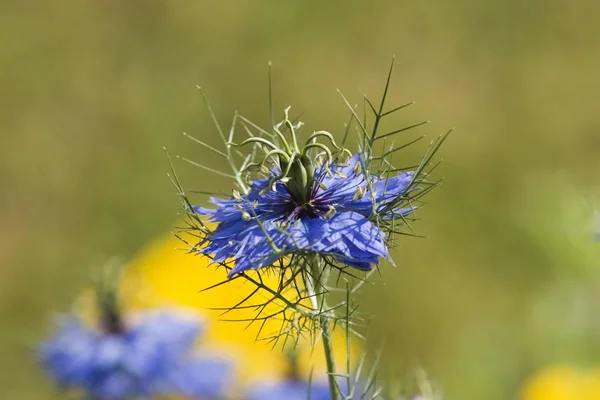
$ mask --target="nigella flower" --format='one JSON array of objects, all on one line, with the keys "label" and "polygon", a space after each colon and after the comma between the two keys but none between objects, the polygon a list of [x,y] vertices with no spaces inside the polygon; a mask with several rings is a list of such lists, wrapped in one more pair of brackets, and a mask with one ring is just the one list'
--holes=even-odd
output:
[{"label": "nigella flower", "polygon": [[[291,378],[285,380],[269,382],[258,382],[251,386],[246,392],[245,400],[277,400],[281,399],[290,400],[332,400],[329,384],[326,380],[314,380],[311,382],[295,378]],[[354,399],[373,398],[373,390],[369,390],[366,394],[363,390],[363,384],[359,382],[358,387],[354,388],[353,395],[350,397],[345,379],[339,379],[338,383],[342,398],[346,399],[350,398]],[[424,398],[416,398],[413,400],[428,400]]]},{"label": "nigella flower", "polygon": [[41,346],[39,355],[43,365],[61,387],[83,390],[91,398],[102,400],[116,400],[132,398],[147,398],[158,395],[180,394],[209,399],[223,396],[231,370],[230,365],[222,359],[196,356],[191,351],[203,329],[200,320],[185,313],[171,310],[156,310],[141,314],[129,320],[106,319],[100,328],[86,326],[78,316],[68,315],[61,318],[55,335]]},{"label": "nigella flower", "polygon": [[[316,138],[322,136],[329,138],[337,149],[331,134],[320,130],[309,137],[303,150],[298,148],[294,129],[299,128],[288,122],[287,126],[292,133],[294,145],[288,144],[280,133],[284,151],[272,143],[260,138],[249,138],[242,144],[256,142],[269,148],[265,159],[275,159],[267,178],[251,180],[246,195],[235,192],[231,199],[211,198],[212,203],[218,207],[213,209],[194,207],[196,213],[218,223],[218,227],[206,237],[207,245],[199,249],[200,254],[213,255],[214,262],[221,263],[229,259],[235,260],[235,265],[229,276],[248,270],[271,265],[276,261],[290,254],[317,254],[349,266],[367,271],[382,258],[390,258],[386,242],[386,235],[381,225],[410,214],[414,208],[398,208],[399,200],[407,191],[413,179],[413,172],[406,172],[393,176],[379,175],[363,170],[367,162],[366,152],[359,152],[345,162],[340,161],[340,157],[334,158],[331,151],[323,144],[315,142]],[[309,157],[314,150],[322,151],[313,158]]]},{"label": "nigella flower", "polygon": [[256,384],[249,389],[245,399],[248,400],[277,400],[281,399],[292,400],[305,400],[309,398],[312,400],[331,400],[330,390],[327,381],[312,382],[310,383],[300,380],[288,380],[279,382],[266,382]]}]

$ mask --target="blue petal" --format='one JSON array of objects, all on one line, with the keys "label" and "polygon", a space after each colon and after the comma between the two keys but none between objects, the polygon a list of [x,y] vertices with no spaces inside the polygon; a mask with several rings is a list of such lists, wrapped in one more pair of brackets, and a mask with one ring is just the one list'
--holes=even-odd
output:
[{"label": "blue petal", "polygon": [[317,199],[330,203],[334,205],[352,203],[358,187],[365,187],[365,181],[363,176],[359,176],[350,178],[346,178],[335,176],[332,178],[324,179],[323,184],[328,188],[324,190],[320,189],[317,194]]},{"label": "blue petal", "polygon": [[327,220],[316,218],[298,221],[289,228],[289,235],[287,252],[310,251],[332,255],[338,260],[361,269],[370,269],[370,264],[376,263],[379,257],[390,257],[384,240],[385,236],[382,231],[371,223],[361,214],[354,212],[335,213],[331,219]]},{"label": "blue petal", "polygon": [[161,388],[166,394],[173,393],[173,389],[187,398],[194,399],[211,399],[222,398],[224,393],[229,390],[233,377],[233,371],[232,364],[227,360],[215,357],[197,356],[193,356],[178,365],[165,379]]},{"label": "blue petal", "polygon": [[377,183],[373,185],[373,189],[380,200],[385,201],[380,198],[387,198],[396,197],[402,194],[407,188],[413,179],[414,175],[414,171],[408,171],[401,174],[391,177],[383,179],[384,178],[380,179]]},{"label": "blue petal", "polygon": [[215,214],[216,210],[204,208],[204,207],[197,206],[193,206],[192,208],[194,212],[201,216],[212,216]]},{"label": "blue petal", "polygon": [[[357,163],[362,164],[364,159],[364,154],[360,153],[355,153],[347,162],[345,166],[338,166],[335,168],[335,172],[339,172],[346,176],[353,177],[357,176],[355,167]],[[360,172],[359,175],[363,175]]]},{"label": "blue petal", "polygon": [[[245,399],[250,400],[278,400],[282,399],[289,400],[305,400],[309,398],[312,400],[331,400],[330,390],[328,381],[324,380],[313,380],[310,384],[306,381],[291,379],[286,380],[265,382],[257,382],[248,388]],[[359,384],[355,387],[353,399],[370,398],[374,398],[370,392],[363,396],[363,383],[359,381]],[[343,398],[348,398],[348,385],[345,379],[338,379],[338,385]]]},{"label": "blue petal", "polygon": [[141,394],[145,391],[138,385],[140,385],[135,376],[126,371],[116,370],[114,372],[106,374],[107,376],[99,377],[91,387],[91,392],[93,392],[95,398],[99,400],[124,400],[130,397],[131,393],[136,393]]},{"label": "blue petal", "polygon": [[[280,382],[267,382],[255,384],[248,391],[246,399],[249,400],[305,400],[309,398],[312,400],[331,400],[329,387],[327,381],[313,382],[309,387],[308,382],[291,380]],[[308,396],[310,391],[310,397]]]},{"label": "blue petal", "polygon": [[390,257],[385,242],[385,234],[377,227],[361,214],[352,211],[348,212],[338,213],[328,221],[330,226],[330,232],[333,234],[338,233],[342,235],[347,245],[351,245],[367,253],[382,257]]}]

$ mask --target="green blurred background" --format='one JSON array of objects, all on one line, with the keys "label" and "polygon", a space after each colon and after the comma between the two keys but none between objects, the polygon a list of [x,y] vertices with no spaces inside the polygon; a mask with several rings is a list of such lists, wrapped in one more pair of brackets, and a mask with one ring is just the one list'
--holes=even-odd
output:
[{"label": "green blurred background", "polygon": [[[397,266],[365,292],[364,309],[378,314],[393,343],[387,354],[390,361],[423,363],[444,383],[449,399],[512,399],[522,381],[542,364],[569,361],[590,365],[600,362],[599,243],[594,242],[593,207],[600,164],[600,78],[600,8],[594,0],[496,1],[247,1],[27,1],[7,0],[0,2],[0,177],[2,185],[0,201],[0,399],[54,399],[52,387],[38,370],[29,349],[47,332],[50,313],[66,309],[89,279],[91,269],[110,255],[132,256],[147,240],[168,230],[179,210],[162,148],[225,169],[222,162],[180,135],[185,131],[215,145],[219,142],[195,86],[202,84],[222,123],[227,126],[234,110],[263,125],[267,122],[267,61],[273,61],[276,105],[281,109],[290,104],[310,126],[340,134],[348,113],[335,88],[339,88],[354,102],[360,102],[360,89],[376,100],[380,94],[392,53],[397,55],[390,105],[417,101],[394,121],[402,125],[430,118],[432,123],[406,135],[406,141],[425,132],[430,140],[454,125],[457,130],[441,151],[445,160],[436,175],[445,177],[444,184],[432,194],[415,227],[429,239],[405,239],[395,253]],[[176,167],[189,188],[228,191],[229,182],[179,162]],[[409,156],[425,150],[423,146],[410,149]]]}]

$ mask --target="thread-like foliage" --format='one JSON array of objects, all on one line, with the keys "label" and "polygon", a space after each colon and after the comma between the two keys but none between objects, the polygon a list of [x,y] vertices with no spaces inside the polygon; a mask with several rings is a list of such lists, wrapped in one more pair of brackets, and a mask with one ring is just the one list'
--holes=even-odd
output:
[{"label": "thread-like foliage", "polygon": [[[424,125],[427,121],[384,130],[388,119],[413,103],[387,109],[387,100],[393,68],[392,62],[382,96],[377,106],[363,94],[364,113],[361,117],[344,95],[339,92],[350,113],[341,140],[328,131],[314,131],[301,138],[302,123],[290,116],[290,107],[286,108],[281,122],[275,124],[270,67],[269,72],[269,110],[272,126],[265,130],[236,112],[228,132],[222,129],[202,89],[200,91],[223,144],[222,150],[189,136],[196,142],[226,160],[230,166],[228,173],[186,159],[200,168],[231,179],[235,187],[227,198],[213,197],[214,209],[199,207],[191,200],[171,165],[171,177],[183,206],[185,225],[176,233],[186,244],[191,254],[209,257],[217,268],[223,268],[228,274],[223,281],[204,290],[242,279],[254,286],[250,294],[236,304],[221,310],[225,318],[238,308],[255,310],[254,318],[238,320],[248,325],[259,324],[257,339],[295,347],[303,337],[314,343],[323,341],[327,361],[332,398],[370,398],[379,395],[376,370],[363,371],[364,359],[350,362],[351,336],[364,340],[362,333],[368,318],[359,314],[353,298],[374,270],[379,270],[380,260],[391,259],[389,250],[400,235],[415,235],[410,224],[416,217],[416,212],[423,204],[422,200],[440,181],[429,181],[430,174],[439,164],[432,161],[450,131],[432,141],[417,165],[398,165],[394,159],[402,150],[424,137],[400,140],[402,134]],[[348,357],[345,374],[337,373],[332,356],[331,334],[337,325],[346,330]],[[263,332],[267,320],[281,321],[280,329],[275,332]],[[358,139],[356,149],[352,152],[346,147],[352,134]],[[265,276],[276,277],[277,285],[267,285]]]}]

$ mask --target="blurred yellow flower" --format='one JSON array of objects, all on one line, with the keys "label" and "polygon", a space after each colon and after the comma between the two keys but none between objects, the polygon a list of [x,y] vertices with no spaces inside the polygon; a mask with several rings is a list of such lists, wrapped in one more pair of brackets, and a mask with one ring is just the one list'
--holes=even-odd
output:
[{"label": "blurred yellow flower", "polygon": [[[136,310],[164,306],[184,306],[204,311],[207,316],[207,330],[203,344],[208,348],[226,352],[237,363],[242,380],[273,379],[283,378],[288,371],[287,357],[280,343],[275,348],[265,341],[255,341],[262,323],[258,322],[247,327],[248,323],[223,321],[219,319],[220,312],[207,310],[210,308],[234,306],[251,293],[256,287],[243,279],[237,279],[206,291],[201,290],[227,279],[227,271],[214,265],[208,266],[209,258],[202,256],[196,256],[188,253],[184,243],[173,235],[169,235],[148,244],[126,268],[122,285],[122,304],[128,310]],[[313,352],[309,340],[302,339],[300,343],[299,362],[300,373],[307,378],[313,366],[315,375],[322,372],[321,379],[325,379],[325,364],[320,342]],[[335,338],[336,348],[336,358],[340,372],[345,372],[346,358],[345,336],[341,333]],[[256,314],[256,309],[237,309],[222,318],[239,319],[253,318]],[[281,327],[281,321],[274,319],[267,321],[262,328],[261,337],[278,332]],[[271,287],[277,287],[277,279],[273,277],[264,277],[264,282]],[[265,309],[265,315],[274,310],[277,306],[273,304]]]},{"label": "blurred yellow flower", "polygon": [[558,365],[545,368],[539,371],[530,378],[523,386],[520,397],[521,400],[600,400],[600,369],[584,370],[572,365]]}]

